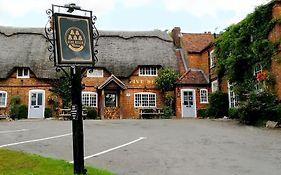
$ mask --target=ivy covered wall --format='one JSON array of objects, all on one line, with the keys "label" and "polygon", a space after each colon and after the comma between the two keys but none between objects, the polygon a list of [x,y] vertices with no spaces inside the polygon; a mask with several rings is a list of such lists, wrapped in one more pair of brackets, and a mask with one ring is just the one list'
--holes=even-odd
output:
[{"label": "ivy covered wall", "polygon": [[272,19],[272,10],[274,3],[269,3],[269,4],[257,7],[254,12],[248,15],[245,19],[238,23],[227,28],[215,41],[215,52],[218,60],[217,69],[219,79],[226,77],[234,86],[234,91],[238,94],[243,95],[256,90],[257,81],[261,81],[254,73],[255,67],[259,64],[262,68],[263,72],[267,72],[263,84],[266,87],[274,85],[274,76],[270,72],[272,60],[277,52],[277,47],[280,42],[280,40],[273,42],[269,41],[268,37],[270,32],[277,23],[280,23],[280,18],[276,19]]}]

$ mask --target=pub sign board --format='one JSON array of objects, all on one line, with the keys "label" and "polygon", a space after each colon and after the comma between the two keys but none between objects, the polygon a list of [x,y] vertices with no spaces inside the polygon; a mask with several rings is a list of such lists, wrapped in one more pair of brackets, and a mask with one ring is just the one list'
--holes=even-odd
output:
[{"label": "pub sign board", "polygon": [[92,51],[93,51],[93,39],[92,22],[90,17],[78,16],[65,14],[55,13],[53,17],[55,21],[55,27],[56,49],[56,54],[57,58],[55,60],[55,64],[60,66],[64,66],[84,64],[94,64],[94,59]]}]

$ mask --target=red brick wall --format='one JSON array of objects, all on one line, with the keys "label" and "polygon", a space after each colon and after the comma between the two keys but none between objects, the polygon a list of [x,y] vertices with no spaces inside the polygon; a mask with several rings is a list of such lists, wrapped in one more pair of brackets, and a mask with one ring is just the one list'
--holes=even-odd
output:
[{"label": "red brick wall", "polygon": [[[202,103],[200,103],[200,89],[208,89],[209,95],[210,93],[210,88],[208,87],[189,87],[185,86],[187,87],[177,87],[175,91],[176,96],[176,100],[175,105],[176,103],[175,107],[176,106],[175,112],[176,114],[176,118],[182,118],[182,107],[181,94],[181,90],[184,89],[194,89],[196,94],[196,111],[203,108],[207,108],[208,104]],[[197,118],[198,116],[198,112],[197,113]]]},{"label": "red brick wall", "polygon": [[187,57],[188,61],[187,59],[188,64],[188,68],[192,68],[199,69],[203,70],[206,75],[209,76],[209,57],[208,50],[205,51],[201,54],[189,53]]},{"label": "red brick wall", "polygon": [[37,89],[44,90],[45,92],[45,102],[46,106],[48,106],[48,102],[47,101],[48,97],[53,93],[48,90],[51,88],[50,83],[46,80],[40,80],[35,77],[33,73],[30,73],[30,78],[24,78],[20,79],[16,77],[16,71],[7,79],[1,79],[0,82],[0,90],[2,91],[6,91],[8,95],[7,102],[7,107],[5,108],[0,108],[0,113],[4,112],[8,113],[9,109],[9,105],[10,101],[13,96],[20,96],[22,104],[24,104],[28,106],[29,95],[29,91],[32,90]]},{"label": "red brick wall", "polygon": [[[271,67],[271,71],[274,75],[276,79],[276,84],[274,88],[277,95],[280,100],[281,98],[281,65],[277,60],[273,60]],[[275,42],[276,42],[280,41],[281,37],[281,26],[278,22],[274,28],[273,28],[268,37],[270,41]],[[273,6],[272,15],[274,19],[279,19],[281,16],[281,3],[279,2],[275,2],[275,5]],[[277,56],[278,60],[279,59],[281,58],[281,52],[280,54],[281,46],[280,44],[279,46],[279,53]]]},{"label": "red brick wall", "polygon": [[[160,108],[162,104],[163,101],[163,97],[161,92],[156,88],[155,81],[156,76],[138,76],[139,71],[137,68],[136,70],[129,78],[125,78],[119,79],[126,85],[127,89],[123,90],[120,90],[116,89],[119,94],[118,105],[120,108],[120,118],[126,119],[129,118],[138,118],[139,116],[139,108],[135,108],[134,105],[134,93],[147,92],[149,92],[156,93],[156,97],[157,107]],[[96,92],[98,93],[98,111],[101,116],[103,116],[104,112],[104,96],[102,96],[102,91],[100,90],[97,92],[97,87],[103,83],[110,75],[111,74],[105,71],[104,72],[104,77],[99,78],[87,77],[83,78],[82,82],[86,85],[84,91]]]}]

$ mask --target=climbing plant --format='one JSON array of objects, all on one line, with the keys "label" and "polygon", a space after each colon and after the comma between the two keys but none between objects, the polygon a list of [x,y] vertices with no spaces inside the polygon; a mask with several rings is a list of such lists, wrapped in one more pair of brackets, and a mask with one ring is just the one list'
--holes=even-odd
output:
[{"label": "climbing plant", "polygon": [[257,80],[255,76],[253,76],[254,67],[257,63],[263,66],[263,70],[269,70],[271,63],[273,57],[277,50],[278,43],[273,43],[268,40],[269,33],[278,21],[272,19],[272,3],[257,7],[254,12],[250,14],[243,20],[237,24],[233,25],[229,27],[216,39],[215,44],[215,52],[218,59],[218,64],[217,68],[219,78],[225,77],[234,84],[234,90],[239,94],[244,94],[255,90],[255,85]]}]

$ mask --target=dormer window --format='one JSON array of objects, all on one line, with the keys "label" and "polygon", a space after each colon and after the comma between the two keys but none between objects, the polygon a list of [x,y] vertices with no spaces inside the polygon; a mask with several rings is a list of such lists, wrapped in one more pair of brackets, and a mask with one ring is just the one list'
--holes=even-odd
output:
[{"label": "dormer window", "polygon": [[103,70],[101,69],[88,69],[87,72],[87,77],[103,77]]},{"label": "dormer window", "polygon": [[29,69],[27,68],[17,68],[17,78],[29,78]]},{"label": "dormer window", "polygon": [[139,68],[139,76],[157,76],[157,67],[153,66],[143,66]]}]

